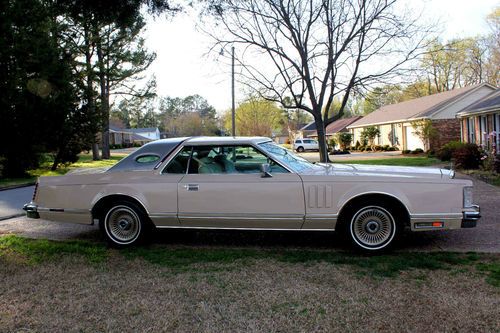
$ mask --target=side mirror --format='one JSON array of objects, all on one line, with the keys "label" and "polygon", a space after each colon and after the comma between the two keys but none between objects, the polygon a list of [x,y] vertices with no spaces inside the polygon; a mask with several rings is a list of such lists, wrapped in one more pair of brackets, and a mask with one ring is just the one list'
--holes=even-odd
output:
[{"label": "side mirror", "polygon": [[261,177],[263,178],[267,178],[272,177],[271,172],[270,174],[271,168],[270,164],[265,163],[260,165]]}]

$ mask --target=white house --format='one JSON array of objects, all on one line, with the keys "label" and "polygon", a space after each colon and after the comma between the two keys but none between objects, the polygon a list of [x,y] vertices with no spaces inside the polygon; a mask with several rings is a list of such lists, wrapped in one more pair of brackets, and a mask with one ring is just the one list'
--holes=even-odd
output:
[{"label": "white house", "polygon": [[402,150],[412,150],[425,147],[424,143],[414,132],[412,121],[427,119],[432,121],[433,126],[437,131],[437,135],[429,144],[430,149],[437,149],[451,140],[460,140],[460,122],[456,117],[458,112],[479,101],[494,91],[495,87],[484,83],[452,90],[382,107],[346,127],[353,133],[353,142],[361,141],[361,133],[366,127],[375,126],[380,130],[380,135],[374,144],[395,146]]},{"label": "white house", "polygon": [[140,128],[128,129],[126,130],[146,138],[150,139],[152,141],[161,139],[160,138],[160,132],[158,128],[154,128]]}]

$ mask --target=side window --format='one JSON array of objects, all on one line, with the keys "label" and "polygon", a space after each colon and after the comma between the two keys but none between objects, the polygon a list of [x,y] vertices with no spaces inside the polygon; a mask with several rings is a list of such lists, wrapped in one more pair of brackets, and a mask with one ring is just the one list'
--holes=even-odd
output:
[{"label": "side window", "polygon": [[296,140],[295,143],[297,144],[302,143],[301,140]]},{"label": "side window", "polygon": [[189,164],[189,161],[191,153],[192,147],[184,147],[169,163],[163,170],[162,173],[175,174],[185,174]]},{"label": "side window", "polygon": [[262,153],[252,146],[200,146],[193,148],[192,158],[189,164],[189,173],[208,174],[217,174],[226,173],[237,174],[260,173],[260,165],[267,163],[271,164],[271,171],[278,172],[288,172],[288,171],[268,158]]}]

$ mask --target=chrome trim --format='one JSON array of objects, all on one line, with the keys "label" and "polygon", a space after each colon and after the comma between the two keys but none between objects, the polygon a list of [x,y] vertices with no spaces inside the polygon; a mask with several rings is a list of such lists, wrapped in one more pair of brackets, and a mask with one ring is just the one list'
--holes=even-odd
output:
[{"label": "chrome trim", "polygon": [[[99,199],[95,200],[96,197],[95,196],[92,203],[91,204],[91,208],[87,211],[91,212],[94,210],[93,209],[98,202],[107,197],[115,195],[121,195],[123,196],[132,198],[138,201],[144,209],[149,216],[149,212],[147,206],[139,199],[135,196],[130,194],[126,194],[121,192],[114,192],[116,193],[111,193],[101,197]],[[107,185],[111,185],[113,184],[109,184]]]},{"label": "chrome trim", "polygon": [[194,229],[217,230],[243,230],[248,231],[246,230],[265,231],[320,231],[334,231],[334,229],[302,229],[296,228],[298,229],[282,228],[249,228],[241,227],[243,228],[233,227],[207,227],[187,226],[183,226],[179,225],[181,226],[157,226],[157,228],[162,229]]},{"label": "chrome trim", "polygon": [[305,217],[307,219],[313,220],[320,219],[320,220],[325,219],[336,219],[338,218],[338,214],[306,214]]},{"label": "chrome trim", "polygon": [[238,215],[238,216],[222,216],[190,215],[185,215],[179,214],[178,217],[180,219],[213,219],[236,220],[297,220],[304,221],[304,216],[300,215],[286,217],[282,216],[277,217],[275,216],[255,216],[251,217]]},{"label": "chrome trim", "polygon": [[41,212],[61,213],[80,214],[88,214],[90,210],[84,209],[62,208],[54,208],[42,207],[38,207],[38,211]]},{"label": "chrome trim", "polygon": [[339,209],[339,216],[340,214],[346,205],[348,203],[354,199],[364,195],[376,194],[385,195],[389,196],[395,199],[402,204],[405,208],[408,214],[411,216],[410,211],[408,208],[408,206],[399,198],[392,194],[386,192],[382,192],[368,191],[370,192],[365,192],[359,193],[354,196],[347,199]]},{"label": "chrome trim", "polygon": [[[172,159],[174,159],[185,146],[184,143],[187,140],[183,140],[179,145],[174,151],[172,151],[168,158],[163,161],[157,168],[156,170],[160,170],[157,173],[161,175],[166,174],[168,175],[170,173],[165,173],[163,172],[164,170],[168,165]],[[186,175],[189,169],[189,164],[187,170],[186,168],[186,173],[182,173]],[[161,164],[163,164],[163,167],[161,167]],[[180,174],[176,174],[174,175],[178,175]],[[192,149],[191,152],[192,154]],[[191,154],[190,157],[191,159]]]}]

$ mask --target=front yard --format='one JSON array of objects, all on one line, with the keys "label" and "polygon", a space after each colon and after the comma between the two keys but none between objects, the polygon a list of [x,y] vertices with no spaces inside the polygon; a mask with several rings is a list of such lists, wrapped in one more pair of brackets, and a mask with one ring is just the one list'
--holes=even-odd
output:
[{"label": "front yard", "polygon": [[28,171],[27,177],[23,178],[17,178],[13,179],[7,178],[0,178],[0,189],[8,187],[34,183],[37,177],[44,176],[54,176],[63,175],[74,169],[81,168],[95,168],[110,167],[127,155],[121,154],[113,154],[109,160],[103,160],[93,161],[91,155],[83,153],[79,155],[79,160],[75,163],[74,163],[59,167],[56,171],[49,170],[53,161],[48,160],[41,164],[39,168]]},{"label": "front yard", "polygon": [[359,256],[326,249],[239,247],[189,247],[172,244],[159,244],[134,250],[120,251],[109,249],[99,242],[77,241],[58,242],[26,239],[7,234],[0,239],[0,331],[202,331],[223,332],[246,331],[281,332],[320,331],[330,332],[363,331],[435,331],[492,332],[500,330],[499,309],[500,289],[500,256],[491,254],[423,253],[404,253],[372,257]]}]

